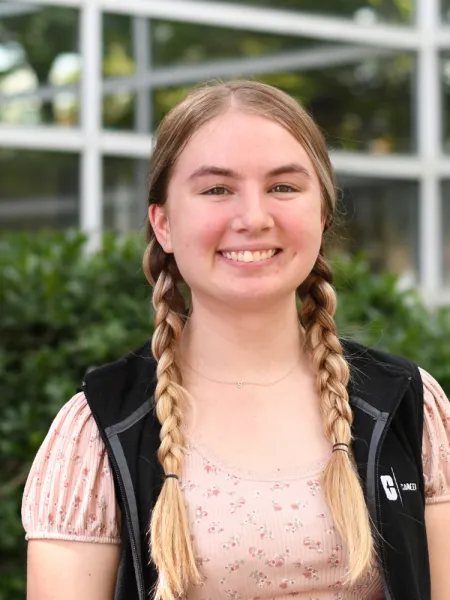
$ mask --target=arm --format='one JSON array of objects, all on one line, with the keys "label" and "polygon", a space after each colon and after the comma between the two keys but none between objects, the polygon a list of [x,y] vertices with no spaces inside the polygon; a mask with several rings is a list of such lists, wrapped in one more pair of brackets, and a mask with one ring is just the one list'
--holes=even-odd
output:
[{"label": "arm", "polygon": [[425,515],[431,575],[431,600],[447,600],[450,596],[450,442],[450,402],[438,382],[426,372],[421,370],[424,387],[424,417],[423,460],[426,502]]},{"label": "arm", "polygon": [[450,593],[450,502],[442,502],[444,503],[427,504],[425,513],[431,572],[431,588],[432,592],[431,596],[432,600],[448,600]]},{"label": "arm", "polygon": [[27,583],[29,600],[113,600],[121,546],[121,514],[116,502],[113,479],[106,451],[91,413],[83,394],[77,394],[60,410],[36,456],[25,487],[22,505],[22,519],[28,542],[28,566]]},{"label": "arm", "polygon": [[112,600],[114,596],[114,591],[120,555],[120,545],[53,540],[31,540],[28,545],[27,592],[27,600],[96,600]]}]

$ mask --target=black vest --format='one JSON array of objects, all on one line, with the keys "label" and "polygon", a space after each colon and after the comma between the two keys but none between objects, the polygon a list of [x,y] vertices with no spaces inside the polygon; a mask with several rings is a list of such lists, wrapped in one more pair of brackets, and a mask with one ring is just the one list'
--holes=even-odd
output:
[{"label": "black vest", "polygon": [[[425,524],[425,503],[422,461],[423,387],[418,368],[407,360],[363,347],[353,342],[344,341],[345,358],[350,362],[351,380],[348,389],[354,414],[353,433],[353,449],[371,518],[379,534],[378,550],[385,600],[431,600],[429,562]],[[163,474],[157,459],[160,426],[154,413],[155,363],[148,344],[118,361],[91,371],[85,377],[83,389],[107,450],[114,476],[117,495],[122,514],[122,553],[117,582],[115,600],[146,600],[156,578],[155,568],[150,564],[148,545],[148,530],[149,516],[161,489]]]}]

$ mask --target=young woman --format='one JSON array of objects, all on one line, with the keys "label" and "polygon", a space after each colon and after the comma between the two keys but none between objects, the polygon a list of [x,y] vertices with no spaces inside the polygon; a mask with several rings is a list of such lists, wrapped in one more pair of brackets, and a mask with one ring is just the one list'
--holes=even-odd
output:
[{"label": "young woman", "polygon": [[323,235],[332,223],[336,202],[335,183],[324,140],[310,117],[293,99],[273,87],[255,82],[238,81],[196,89],[167,116],[159,128],[151,165],[145,274],[154,287],[155,329],[151,342],[113,364],[89,373],[80,392],[67,403],[56,418],[34,462],[23,498],[23,521],[29,542],[28,589],[29,600],[184,598],[189,600],[299,598],[307,600],[448,600],[450,587],[450,407],[434,378],[406,360],[339,340],[333,317],[336,306],[331,273],[323,254]]}]

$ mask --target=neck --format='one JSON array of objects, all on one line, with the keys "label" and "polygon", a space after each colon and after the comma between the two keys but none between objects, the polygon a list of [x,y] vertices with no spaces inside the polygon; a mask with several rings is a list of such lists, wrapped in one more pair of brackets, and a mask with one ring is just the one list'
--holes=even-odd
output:
[{"label": "neck", "polygon": [[244,380],[266,382],[281,376],[302,357],[303,333],[300,324],[294,295],[289,300],[261,309],[245,312],[227,307],[210,306],[193,298],[192,304],[193,310],[183,331],[179,349],[181,361],[186,363],[203,375],[220,380]]}]

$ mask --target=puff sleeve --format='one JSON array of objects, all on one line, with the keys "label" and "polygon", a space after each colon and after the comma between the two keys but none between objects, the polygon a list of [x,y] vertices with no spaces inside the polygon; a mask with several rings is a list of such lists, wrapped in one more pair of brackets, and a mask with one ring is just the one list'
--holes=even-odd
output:
[{"label": "puff sleeve", "polygon": [[26,482],[22,503],[22,521],[27,540],[36,539],[54,539],[115,544],[120,544],[120,515],[115,496],[114,484],[105,447],[101,438],[96,424],[83,393],[79,393],[64,405],[54,420],[47,435],[36,456]]},{"label": "puff sleeve", "polygon": [[442,389],[435,379],[428,372],[420,369],[424,388],[424,416],[423,449],[422,453],[425,484],[425,492],[427,504],[450,501],[450,403]]}]

